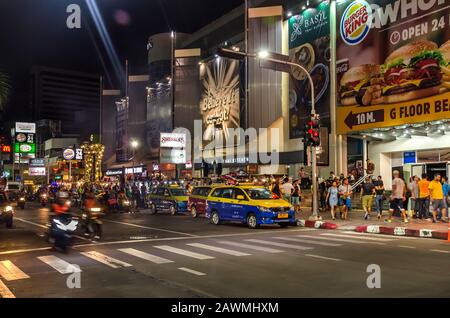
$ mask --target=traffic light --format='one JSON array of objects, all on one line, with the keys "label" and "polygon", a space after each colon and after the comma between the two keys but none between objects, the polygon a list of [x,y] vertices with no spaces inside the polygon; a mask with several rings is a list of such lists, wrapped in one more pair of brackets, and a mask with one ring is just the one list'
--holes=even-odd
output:
[{"label": "traffic light", "polygon": [[320,146],[320,121],[318,117],[312,117],[308,122],[306,126],[305,127],[305,146],[311,146],[316,147]]}]

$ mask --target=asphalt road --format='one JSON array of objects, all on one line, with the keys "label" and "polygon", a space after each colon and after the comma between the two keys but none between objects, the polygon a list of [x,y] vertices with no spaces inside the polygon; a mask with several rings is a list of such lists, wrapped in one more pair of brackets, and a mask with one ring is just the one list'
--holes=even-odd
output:
[{"label": "asphalt road", "polygon": [[[204,218],[193,219],[188,216],[171,216],[167,214],[109,214],[104,220],[104,236],[100,242],[92,242],[81,237],[76,239],[74,248],[66,255],[52,250],[44,240],[43,235],[49,211],[36,205],[16,213],[15,229],[0,228],[0,297],[172,297],[176,298],[217,297],[450,297],[450,277],[447,273],[450,263],[450,243],[431,239],[406,238],[301,228],[282,229],[277,226],[251,230],[242,225],[228,224],[217,226],[212,225]],[[368,288],[366,281],[371,274],[366,271],[370,264],[379,265],[381,288]],[[67,278],[76,283],[79,277],[80,288],[67,288]],[[78,268],[82,271],[75,277],[70,273]]]}]

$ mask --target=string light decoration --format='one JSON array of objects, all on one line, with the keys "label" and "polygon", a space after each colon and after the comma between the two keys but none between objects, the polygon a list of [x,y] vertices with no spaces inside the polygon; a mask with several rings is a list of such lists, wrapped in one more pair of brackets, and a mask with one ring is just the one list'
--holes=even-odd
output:
[{"label": "string light decoration", "polygon": [[81,146],[83,150],[85,167],[84,182],[96,182],[101,180],[102,176],[101,166],[105,147],[101,144],[88,143]]}]

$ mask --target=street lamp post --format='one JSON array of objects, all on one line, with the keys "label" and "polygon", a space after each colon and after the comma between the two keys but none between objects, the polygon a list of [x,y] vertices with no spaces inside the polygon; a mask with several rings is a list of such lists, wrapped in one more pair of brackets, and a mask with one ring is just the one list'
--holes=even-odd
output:
[{"label": "street lamp post", "polygon": [[134,183],[135,179],[134,167],[135,165],[135,155],[136,149],[139,145],[138,141],[134,140],[131,141],[132,155],[132,167],[133,181]]},{"label": "street lamp post", "polygon": [[[218,55],[234,59],[238,59],[242,60],[248,57],[261,59],[278,64],[294,67],[301,69],[305,74],[309,80],[311,96],[311,117],[316,117],[315,102],[315,96],[314,83],[312,78],[307,69],[305,69],[302,65],[292,62],[288,60],[283,60],[271,57],[271,53],[267,51],[260,51],[258,54],[252,53],[241,52],[224,48],[220,48]],[[316,154],[317,152],[316,147],[311,146],[311,161],[312,169],[313,197],[312,212],[314,217],[318,218],[318,199],[317,176],[317,161]]]}]

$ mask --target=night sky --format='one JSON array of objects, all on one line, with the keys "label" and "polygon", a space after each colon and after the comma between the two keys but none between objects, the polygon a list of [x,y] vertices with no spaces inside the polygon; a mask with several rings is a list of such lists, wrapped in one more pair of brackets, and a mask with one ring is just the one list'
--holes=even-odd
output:
[{"label": "night sky", "polygon": [[[10,74],[13,91],[6,112],[6,120],[29,120],[29,76],[32,65],[40,65],[87,72],[97,74],[105,74],[102,58],[112,80],[105,84],[112,87],[117,83],[110,60],[100,39],[99,34],[84,0],[0,0],[0,69]],[[146,46],[148,37],[153,34],[173,30],[180,32],[191,33],[243,3],[243,0],[96,0],[98,6],[106,27],[110,34],[114,47],[121,62],[128,58],[130,62],[130,71],[141,72],[146,70],[147,55]],[[71,30],[66,27],[66,7],[71,3],[80,4],[82,12],[82,30]]]}]

